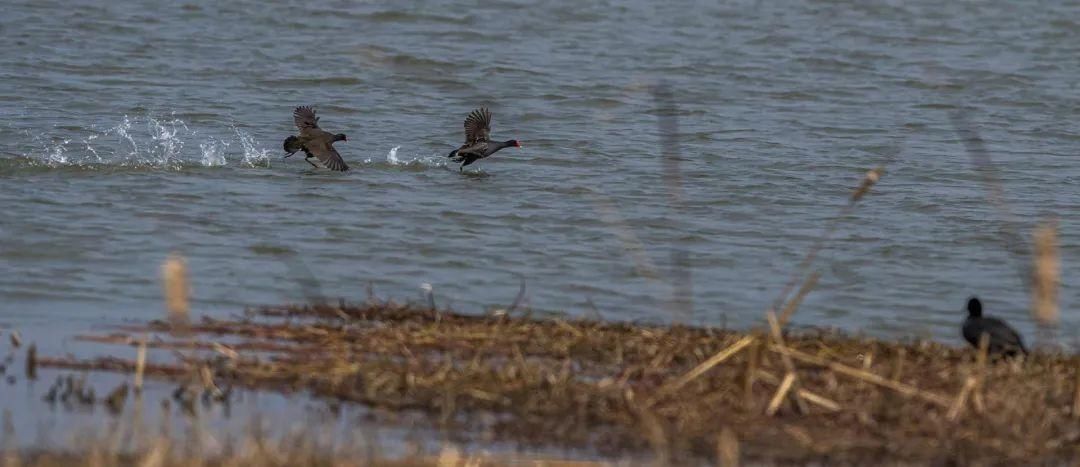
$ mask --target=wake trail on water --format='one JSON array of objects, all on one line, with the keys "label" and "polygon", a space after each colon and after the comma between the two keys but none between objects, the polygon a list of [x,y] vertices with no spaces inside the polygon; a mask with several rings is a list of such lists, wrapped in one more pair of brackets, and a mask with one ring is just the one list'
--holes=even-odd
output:
[{"label": "wake trail on water", "polygon": [[274,151],[263,148],[253,135],[233,125],[216,132],[191,128],[185,121],[176,118],[130,117],[125,115],[118,124],[104,129],[94,127],[81,131],[84,135],[59,137],[43,132],[26,132],[32,141],[31,149],[16,153],[25,165],[52,168],[72,167],[89,168],[109,167],[150,168],[177,170],[188,168],[230,166],[253,167],[269,167]]},{"label": "wake trail on water", "polygon": [[[280,150],[266,148],[250,133],[232,124],[216,128],[196,128],[179,118],[132,117],[125,115],[117,124],[105,127],[91,126],[87,128],[67,129],[62,137],[48,131],[23,130],[31,143],[18,150],[0,153],[0,173],[23,169],[58,169],[69,168],[91,170],[119,168],[177,170],[213,167],[270,167],[272,161],[280,160]],[[364,166],[414,171],[455,166],[441,153],[400,155],[401,145],[395,145],[382,157],[366,157],[350,153],[347,148],[340,148],[346,161],[357,160]]]},{"label": "wake trail on water", "polygon": [[436,155],[405,157],[398,156],[398,152],[401,146],[399,145],[391,148],[383,159],[367,158],[362,160],[363,165],[381,166],[385,166],[412,169],[423,169],[431,167],[447,167],[450,161],[444,156]]}]

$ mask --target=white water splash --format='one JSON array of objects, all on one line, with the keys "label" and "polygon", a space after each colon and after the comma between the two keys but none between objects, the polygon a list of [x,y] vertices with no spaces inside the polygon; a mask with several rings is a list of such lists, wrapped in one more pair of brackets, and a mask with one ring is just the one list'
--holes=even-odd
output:
[{"label": "white water splash", "polygon": [[205,166],[211,167],[214,166],[223,166],[227,163],[225,155],[225,151],[229,146],[227,142],[222,141],[212,138],[207,142],[199,144],[202,152],[202,158],[201,163]]},{"label": "white water splash", "polygon": [[233,128],[236,135],[240,142],[243,151],[242,162],[251,167],[259,166],[270,167],[270,151],[265,149],[258,149],[258,143],[253,136],[234,126]]},{"label": "white water splash", "polygon": [[[435,155],[423,157],[405,158],[399,157],[398,152],[401,146],[395,146],[389,150],[384,160],[387,165],[398,167],[411,167],[415,168],[426,167],[439,167],[448,165],[446,159]],[[363,160],[363,164],[378,164],[382,162],[371,158],[367,158]]]},{"label": "white water splash", "polygon": [[[261,148],[253,136],[233,126],[226,127],[216,135],[213,128],[194,130],[184,121],[176,118],[130,117],[125,115],[117,125],[101,130],[93,127],[74,137],[27,132],[37,149],[24,154],[33,163],[52,167],[67,166],[91,167],[100,166],[150,167],[178,170],[192,166],[215,167],[230,165],[269,167],[271,150]],[[229,148],[238,141],[241,154],[229,154]],[[198,146],[198,152],[185,148]]]},{"label": "white water splash", "polygon": [[99,135],[90,135],[82,141],[83,145],[84,145],[87,152],[94,157],[97,163],[102,163],[103,161],[102,157],[97,152],[93,145],[93,141],[97,139]]},{"label": "white water splash", "polygon": [[148,132],[151,136],[151,144],[148,155],[139,161],[151,165],[179,167],[183,162],[180,157],[185,142],[178,136],[182,130],[189,136],[195,136],[194,132],[189,129],[184,122],[178,119],[167,121],[160,121],[150,118],[147,124]]},{"label": "white water splash", "polygon": [[137,157],[139,152],[138,145],[133,137],[128,132],[132,125],[127,115],[125,115],[121,123],[107,131],[103,134],[108,134],[113,133],[125,140],[131,145],[131,150],[128,154],[129,157]]},{"label": "white water splash", "polygon": [[63,165],[68,163],[68,158],[66,155],[67,151],[66,147],[71,141],[66,139],[61,142],[50,147],[46,151],[45,156],[49,164],[54,165]]}]

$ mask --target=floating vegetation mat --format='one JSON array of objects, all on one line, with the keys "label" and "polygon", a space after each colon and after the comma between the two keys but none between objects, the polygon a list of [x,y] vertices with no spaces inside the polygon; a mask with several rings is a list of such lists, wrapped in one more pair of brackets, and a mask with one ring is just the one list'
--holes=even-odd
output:
[{"label": "floating vegetation mat", "polygon": [[[131,373],[137,386],[143,377],[176,382],[175,403],[195,412],[200,404],[228,400],[233,387],[282,392],[306,392],[333,405],[362,404],[377,414],[415,414],[433,427],[467,442],[507,442],[526,448],[579,450],[620,459],[635,458],[664,463],[844,464],[915,463],[1061,463],[1080,460],[1080,357],[1036,352],[1025,361],[996,359],[969,348],[955,348],[928,341],[886,342],[825,331],[784,332],[774,318],[762,330],[740,332],[699,327],[646,325],[561,318],[496,315],[475,316],[391,303],[272,307],[249,310],[241,317],[225,320],[206,318],[190,324],[163,321],[119,328],[79,339],[135,347],[120,357],[85,359],[35,356],[28,366]],[[102,398],[102,403],[123,408],[126,386]],[[167,361],[145,361],[146,349],[169,349]],[[71,383],[58,382],[47,397],[69,397]]]}]

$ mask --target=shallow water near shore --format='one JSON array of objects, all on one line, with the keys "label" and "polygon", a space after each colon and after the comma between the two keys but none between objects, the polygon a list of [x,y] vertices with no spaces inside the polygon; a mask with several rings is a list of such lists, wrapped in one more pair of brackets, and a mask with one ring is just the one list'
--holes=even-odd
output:
[{"label": "shallow water near shore", "polygon": [[[673,291],[689,294],[693,322],[744,328],[757,321],[864,172],[900,151],[875,189],[841,225],[815,265],[823,279],[794,318],[795,323],[837,327],[888,337],[925,335],[958,345],[963,303],[973,293],[1033,340],[1027,293],[1016,271],[1028,260],[1006,252],[1002,239],[1003,215],[992,207],[948,114],[961,109],[988,146],[1023,236],[1043,216],[1059,216],[1063,273],[1061,342],[1077,341],[1078,255],[1080,63],[1079,10],[1061,1],[1022,7],[1007,2],[873,6],[834,1],[665,6],[643,3],[424,2],[415,6],[317,1],[269,8],[261,2],[147,2],[123,4],[42,1],[8,4],[0,26],[0,105],[0,325],[21,331],[46,352],[67,352],[63,337],[103,324],[160,317],[159,265],[170,250],[189,259],[196,313],[228,315],[248,305],[340,297],[362,300],[369,284],[381,297],[419,298],[421,283],[432,284],[438,304],[469,310],[511,303],[525,277],[527,306],[581,315],[597,311],[606,319],[666,322],[674,318]],[[291,108],[303,104],[317,105],[325,129],[350,135],[338,148],[353,170],[344,174],[315,171],[297,158],[281,160],[280,141],[293,132]],[[443,156],[461,142],[461,120],[479,104],[493,108],[493,138],[523,141],[460,174]],[[681,204],[672,200],[652,86],[664,82],[674,95],[680,148]],[[688,274],[674,263],[672,251],[685,252]]]}]

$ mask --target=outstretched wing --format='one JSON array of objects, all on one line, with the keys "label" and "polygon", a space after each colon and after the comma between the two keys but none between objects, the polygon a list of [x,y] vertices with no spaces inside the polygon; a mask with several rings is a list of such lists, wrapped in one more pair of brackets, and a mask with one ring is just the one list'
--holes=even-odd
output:
[{"label": "outstretched wing", "polygon": [[491,113],[487,108],[481,107],[471,112],[464,121],[466,140],[465,145],[468,146],[481,142],[487,142],[489,139]]},{"label": "outstretched wing", "polygon": [[318,122],[319,118],[315,115],[315,111],[309,106],[299,106],[294,111],[294,121],[296,126],[302,131],[306,129],[319,129]]},{"label": "outstretched wing", "polygon": [[333,147],[330,143],[319,143],[317,144],[312,144],[307,147],[308,153],[316,158],[325,165],[328,169],[336,171],[347,171],[348,167],[339,153]]}]

